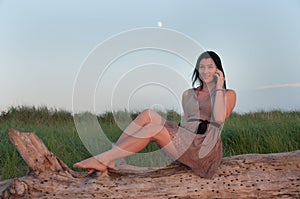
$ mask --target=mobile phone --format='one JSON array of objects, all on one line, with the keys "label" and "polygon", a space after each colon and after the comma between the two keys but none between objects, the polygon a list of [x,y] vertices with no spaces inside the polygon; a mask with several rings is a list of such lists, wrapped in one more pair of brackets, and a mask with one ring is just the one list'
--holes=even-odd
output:
[{"label": "mobile phone", "polygon": [[217,72],[215,72],[214,79],[216,82],[218,80],[218,76],[219,76]]}]

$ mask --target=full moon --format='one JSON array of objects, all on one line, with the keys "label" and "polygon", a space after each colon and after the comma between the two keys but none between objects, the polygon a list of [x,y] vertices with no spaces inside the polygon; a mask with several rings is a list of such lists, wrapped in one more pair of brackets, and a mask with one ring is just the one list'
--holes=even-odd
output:
[{"label": "full moon", "polygon": [[158,27],[162,27],[163,25],[162,21],[158,21],[157,24]]}]

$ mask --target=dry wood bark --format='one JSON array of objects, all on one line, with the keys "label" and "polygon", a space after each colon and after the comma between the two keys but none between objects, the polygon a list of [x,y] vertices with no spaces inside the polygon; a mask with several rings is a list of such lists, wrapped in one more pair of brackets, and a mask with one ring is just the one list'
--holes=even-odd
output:
[{"label": "dry wood bark", "polygon": [[84,173],[78,173],[68,168],[63,162],[47,149],[41,140],[36,137],[34,133],[25,133],[10,129],[9,132],[9,137],[19,152],[30,168],[28,175],[21,178],[4,181],[0,182],[0,198],[109,198],[300,198],[300,150],[286,153],[270,154],[249,154],[223,158],[222,164],[213,179],[204,179],[197,176],[189,169],[183,166],[175,166],[156,170],[152,169],[109,171],[108,176],[98,173],[86,177]]}]

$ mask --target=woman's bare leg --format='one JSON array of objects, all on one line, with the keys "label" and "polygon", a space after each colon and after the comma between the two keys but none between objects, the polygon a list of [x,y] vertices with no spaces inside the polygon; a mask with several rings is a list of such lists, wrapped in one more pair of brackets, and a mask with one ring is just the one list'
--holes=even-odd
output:
[{"label": "woman's bare leg", "polygon": [[128,136],[124,138],[118,145],[118,146],[110,150],[91,158],[82,161],[73,165],[77,168],[82,168],[93,169],[101,171],[105,171],[108,164],[116,160],[117,159],[125,157],[131,155],[140,151],[148,145],[150,141],[156,141],[160,146],[165,148],[165,150],[173,156],[176,157],[177,153],[175,148],[171,141],[171,138],[169,134],[168,130],[161,125],[157,124],[148,124],[142,128],[132,136]]},{"label": "woman's bare leg", "polygon": [[138,135],[133,135],[137,132],[144,126],[150,123],[157,124],[161,124],[161,125],[165,123],[165,119],[159,115],[159,114],[152,110],[148,109],[146,109],[133,120],[124,131],[116,143],[116,145],[117,145],[125,139],[126,137],[131,136],[136,136]]},{"label": "woman's bare leg", "polygon": [[[123,140],[129,136],[137,136],[139,135],[134,133],[138,132],[144,126],[150,123],[157,124],[164,124],[166,120],[157,113],[154,111],[150,109],[146,109],[136,117],[134,121],[132,121],[124,131],[117,141],[114,145],[114,147],[118,146]],[[111,162],[109,166],[112,167],[116,167],[116,163],[115,162]],[[124,164],[125,162],[125,160],[124,160],[119,163]]]},{"label": "woman's bare leg", "polygon": [[[165,147],[172,141],[168,131],[163,125],[149,123],[140,130],[134,134],[130,136],[128,136],[118,143],[118,145],[114,148],[120,152],[116,154],[113,150],[113,149],[103,153],[98,156],[96,156],[102,159],[108,159],[111,160],[107,162],[115,161],[114,160],[128,156],[138,152],[145,148],[149,143],[150,141],[154,141],[160,145],[161,147]],[[176,150],[174,146],[172,149],[173,144],[170,144],[171,145],[166,148],[170,154],[175,156],[176,154]]]}]

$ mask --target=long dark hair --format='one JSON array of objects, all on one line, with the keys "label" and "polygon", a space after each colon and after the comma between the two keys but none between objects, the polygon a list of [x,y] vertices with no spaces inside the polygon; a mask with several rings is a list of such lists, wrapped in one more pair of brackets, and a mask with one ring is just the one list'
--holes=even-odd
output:
[{"label": "long dark hair", "polygon": [[[219,70],[223,72],[225,79],[225,73],[223,69],[220,57],[214,52],[212,51],[206,51],[202,53],[197,60],[196,64],[192,77],[192,85],[194,88],[194,83],[195,85],[196,81],[199,81],[201,87],[202,85],[203,87],[203,82],[200,78],[199,71],[199,65],[201,60],[204,59],[211,58],[214,62]],[[224,81],[224,87],[226,90],[226,81]]]}]

